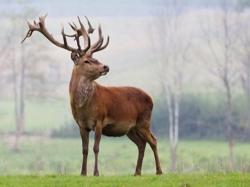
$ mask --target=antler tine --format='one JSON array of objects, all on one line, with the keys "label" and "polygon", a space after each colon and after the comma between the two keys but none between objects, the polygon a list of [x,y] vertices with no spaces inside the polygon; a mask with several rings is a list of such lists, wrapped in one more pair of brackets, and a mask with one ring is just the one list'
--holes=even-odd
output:
[{"label": "antler tine", "polygon": [[88,34],[90,34],[91,32],[91,35],[94,31],[95,30],[91,25],[87,17],[85,16],[86,19],[88,23],[89,28],[88,29]]},{"label": "antler tine", "polygon": [[94,48],[91,47],[91,49],[89,53],[93,54],[94,52],[98,51],[98,50],[101,46],[103,43],[103,37],[101,37],[101,39],[97,46]]},{"label": "antler tine", "polygon": [[109,42],[109,38],[108,36],[106,44],[102,47],[103,41],[101,26],[99,23],[98,30],[99,38],[97,42],[91,46],[91,49],[89,51],[90,54],[94,54],[92,53],[102,50],[106,48]]},{"label": "antler tine", "polygon": [[77,27],[73,21],[74,26],[73,24],[72,26],[70,22],[69,24],[74,31],[75,31],[75,34],[71,35],[67,35],[65,36],[71,37],[75,37],[74,41],[75,39],[77,42],[78,49],[81,51],[81,48],[79,38],[81,36],[81,32],[80,31]]},{"label": "antler tine", "polygon": [[47,13],[43,16],[40,16],[39,19],[40,23],[39,21],[38,24],[42,23],[40,24],[44,25],[45,28],[45,18],[46,18],[48,14]]},{"label": "antler tine", "polygon": [[[69,21],[68,23],[73,30],[76,31],[76,26],[75,25],[73,26]],[[73,22],[73,24],[74,24],[74,23]]]},{"label": "antler tine", "polygon": [[[68,34],[65,34],[64,29],[64,27],[62,23],[61,24],[62,28],[61,33],[62,34],[65,36],[70,37],[75,37],[75,34],[70,34],[72,35]],[[70,23],[69,24],[71,27]],[[73,27],[72,29],[74,30]]]},{"label": "antler tine", "polygon": [[82,50],[85,54],[89,49],[91,45],[90,39],[81,21],[78,15],[78,20],[81,27],[81,33],[84,39],[84,45],[85,49]]},{"label": "antler tine", "polygon": [[[30,37],[32,35],[33,31],[37,31],[42,32],[40,30],[42,29],[39,27],[39,23],[36,23],[35,19],[34,21],[34,25],[30,24],[27,20],[28,27],[29,25],[29,30],[28,30],[26,35],[22,41],[21,40],[21,45],[26,39],[26,38]],[[45,17],[47,16],[47,14],[44,16],[42,17]],[[39,20],[41,20],[41,17],[39,17]]]},{"label": "antler tine", "polygon": [[102,33],[101,26],[99,23],[98,28],[98,34],[99,38],[91,47],[88,53],[91,54],[93,54],[95,51],[100,45],[103,41]]},{"label": "antler tine", "polygon": [[79,30],[75,23],[73,22],[72,22],[74,26],[73,27],[77,30]]},{"label": "antler tine", "polygon": [[103,43],[103,37],[101,36],[100,42],[97,43],[99,44],[94,47],[91,47],[91,52],[92,54],[98,50],[101,46]]},{"label": "antler tine", "polygon": [[27,21],[29,28],[29,29],[26,35],[22,41],[21,40],[21,45],[26,39],[26,38],[30,37],[32,35],[33,31],[33,29],[32,31],[30,26],[31,24]]},{"label": "antler tine", "polygon": [[97,47],[101,41],[102,37],[102,33],[101,26],[99,23],[98,28],[98,32],[99,38],[97,42],[91,46],[93,49]]},{"label": "antler tine", "polygon": [[64,27],[62,23],[61,24],[61,32],[63,39],[65,45],[67,46],[67,42],[66,35],[64,32]]},{"label": "antler tine", "polygon": [[[81,29],[78,28],[74,22],[71,23],[73,24],[69,23],[70,26],[76,33],[72,35],[65,35],[71,37],[75,37],[75,39],[77,42],[77,44],[80,51],[81,49],[79,39],[79,38],[82,34]],[[84,40],[85,42],[85,39]]]},{"label": "antler tine", "polygon": [[72,23],[74,24],[73,26],[70,22],[69,24],[71,27],[76,33],[72,35],[67,35],[65,36],[71,37],[75,37],[75,41],[77,37],[78,39],[82,34],[81,33],[81,29],[78,29],[74,22]]},{"label": "antler tine", "polygon": [[104,49],[108,46],[109,42],[109,36],[107,36],[107,40],[105,45],[97,49],[95,52],[100,51]]}]

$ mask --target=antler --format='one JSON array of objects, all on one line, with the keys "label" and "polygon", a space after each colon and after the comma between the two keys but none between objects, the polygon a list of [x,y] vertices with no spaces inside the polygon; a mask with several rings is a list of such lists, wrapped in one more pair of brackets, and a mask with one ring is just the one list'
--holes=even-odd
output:
[{"label": "antler", "polygon": [[[85,16],[87,20],[89,28],[88,29],[88,33],[84,27],[79,17],[78,16],[79,25],[80,23],[80,28],[77,27],[75,23],[72,24],[68,23],[75,32],[75,34],[71,35],[65,34],[63,24],[62,27],[61,32],[63,39],[63,43],[61,43],[54,39],[52,35],[48,32],[45,26],[45,19],[47,16],[47,14],[44,16],[39,17],[39,22],[34,21],[34,25],[33,25],[28,22],[29,29],[25,37],[22,41],[21,43],[23,43],[26,39],[32,35],[33,31],[37,31],[41,33],[50,41],[57,46],[62,48],[73,52],[74,51],[80,54],[81,55],[83,55],[87,53],[91,55],[95,52],[102,50],[106,48],[109,42],[109,36],[107,39],[107,43],[103,46],[102,47],[103,40],[101,28],[100,23],[98,28],[99,38],[97,42],[91,46],[91,44],[90,39],[88,34],[89,33],[93,33],[94,30],[91,25],[87,17]],[[66,35],[68,37],[74,37],[77,43],[77,48],[70,47],[67,43]],[[84,42],[84,49],[81,49],[81,47],[79,39],[80,36],[83,36]]]},{"label": "antler", "polygon": [[[39,21],[37,24],[35,20],[33,25],[28,22],[29,29],[25,37],[22,41],[21,43],[23,43],[27,37],[29,37],[32,35],[33,31],[37,31],[41,33],[50,41],[57,46],[70,51],[75,51],[82,55],[85,54],[90,47],[90,39],[79,17],[78,18],[81,28],[77,30],[76,34],[71,36],[74,36],[77,42],[78,48],[74,48],[69,46],[67,43],[67,41],[66,36],[70,36],[64,33],[64,28],[62,25],[61,33],[63,38],[63,42],[65,43],[61,43],[54,39],[52,35],[47,31],[45,24],[45,19],[47,16],[47,14],[44,16],[39,17]],[[84,39],[84,47],[86,47],[82,50],[80,45],[79,38],[82,35]]]}]

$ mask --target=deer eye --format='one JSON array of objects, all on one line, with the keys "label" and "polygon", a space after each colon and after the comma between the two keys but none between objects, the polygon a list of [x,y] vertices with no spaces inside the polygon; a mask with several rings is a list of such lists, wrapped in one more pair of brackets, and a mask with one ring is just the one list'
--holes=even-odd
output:
[{"label": "deer eye", "polygon": [[90,64],[91,63],[87,60],[84,60],[85,65],[86,64]]}]

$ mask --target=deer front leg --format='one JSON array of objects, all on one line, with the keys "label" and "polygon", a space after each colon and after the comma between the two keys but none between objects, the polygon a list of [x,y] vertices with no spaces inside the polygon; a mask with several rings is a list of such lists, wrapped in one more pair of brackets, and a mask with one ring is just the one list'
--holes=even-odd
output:
[{"label": "deer front leg", "polygon": [[79,128],[82,141],[82,152],[83,156],[82,165],[81,175],[84,176],[88,175],[87,174],[87,162],[88,152],[89,136],[89,131],[87,131],[84,129],[80,127]]},{"label": "deer front leg", "polygon": [[96,126],[95,129],[94,145],[93,149],[95,156],[95,161],[94,172],[94,176],[99,176],[98,164],[98,160],[99,146],[101,138],[102,132],[102,122],[98,121]]}]

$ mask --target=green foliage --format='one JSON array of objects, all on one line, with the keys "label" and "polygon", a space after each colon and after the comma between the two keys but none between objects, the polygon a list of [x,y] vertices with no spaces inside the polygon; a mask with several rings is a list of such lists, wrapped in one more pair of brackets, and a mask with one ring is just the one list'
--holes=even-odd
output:
[{"label": "green foliage", "polygon": [[79,138],[80,136],[78,126],[75,121],[71,120],[68,121],[63,125],[58,128],[52,130],[52,132],[51,136],[55,138]]},{"label": "green foliage", "polygon": [[241,10],[241,11],[248,7],[250,7],[250,0],[237,0],[237,2],[236,6],[237,10]]},{"label": "green foliage", "polygon": [[250,1],[248,0],[240,0],[240,3],[244,5],[245,6],[249,7],[250,5]]},{"label": "green foliage", "polygon": [[[226,110],[225,105],[226,101],[224,99],[222,95],[216,94],[187,94],[182,96],[180,105],[179,126],[179,137],[182,139],[199,139],[222,140],[226,140],[226,131],[225,118]],[[247,141],[249,140],[249,135],[247,131],[248,126],[240,125],[244,120],[244,116],[246,112],[245,103],[246,103],[243,96],[239,94],[233,98],[232,111],[233,124],[232,126],[233,128],[234,140]],[[154,109],[153,113],[152,124],[152,130],[159,136],[164,136],[168,135],[169,131],[168,109],[165,101],[160,100],[156,100]]]},{"label": "green foliage", "polygon": [[232,173],[206,174],[177,174],[164,174],[160,176],[152,175],[147,175],[139,177],[129,176],[126,175],[122,176],[112,176],[90,177],[85,178],[77,175],[39,175],[41,174],[33,175],[27,175],[23,176],[19,175],[15,176],[0,176],[0,187],[10,187],[8,186],[16,187],[31,187],[35,186],[37,187],[42,186],[51,187],[49,186],[73,187],[77,186],[90,187],[88,186],[95,187],[95,186],[102,187],[109,186],[118,187],[137,187],[141,186],[146,187],[159,187],[163,186],[176,187],[200,187],[211,186],[215,187],[234,186],[250,186],[250,174]]}]

